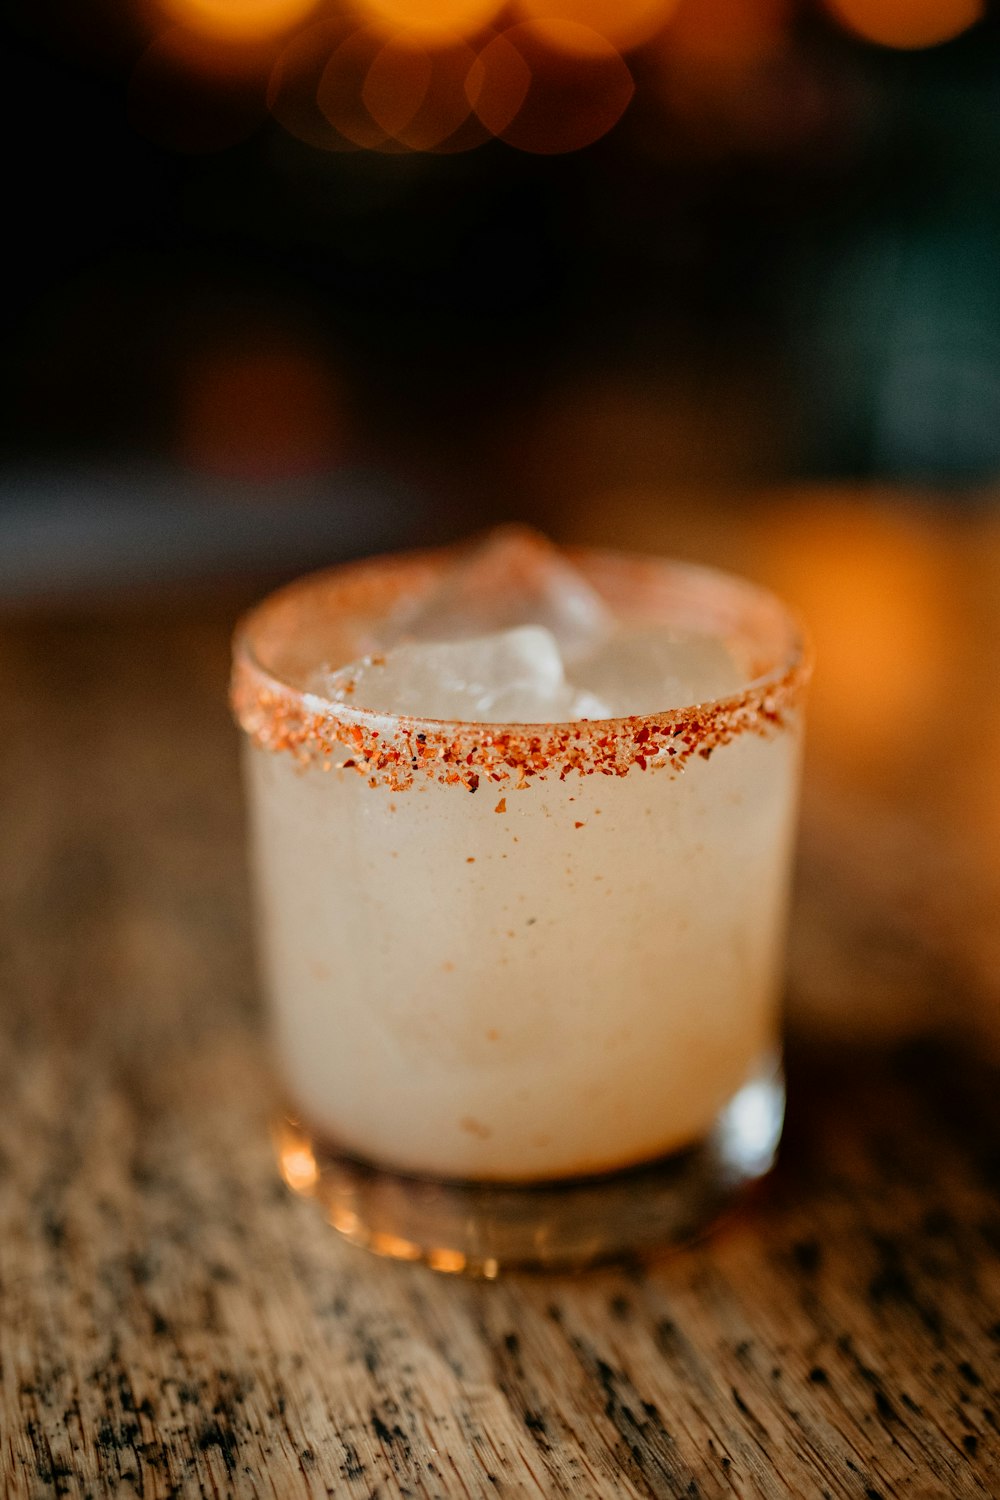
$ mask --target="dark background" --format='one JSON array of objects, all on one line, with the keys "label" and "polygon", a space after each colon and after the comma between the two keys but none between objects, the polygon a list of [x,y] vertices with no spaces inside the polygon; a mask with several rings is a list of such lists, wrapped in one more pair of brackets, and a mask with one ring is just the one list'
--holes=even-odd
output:
[{"label": "dark background", "polygon": [[567,155],[533,155],[496,140],[462,155],[327,151],[299,141],[265,115],[261,83],[199,81],[155,111],[135,81],[157,24],[151,13],[108,3],[77,8],[20,4],[4,23],[6,269],[0,415],[0,590],[14,597],[237,569],[273,571],[524,516],[565,535],[625,491],[656,507],[687,497],[821,477],[916,486],[949,507],[987,504],[1000,464],[1000,25],[989,15],[954,40],[917,52],[881,47],[850,34],[814,4],[790,9],[777,47],[749,62],[701,56],[666,76],[657,45],[628,54],[637,92],[621,122],[597,143]]}]

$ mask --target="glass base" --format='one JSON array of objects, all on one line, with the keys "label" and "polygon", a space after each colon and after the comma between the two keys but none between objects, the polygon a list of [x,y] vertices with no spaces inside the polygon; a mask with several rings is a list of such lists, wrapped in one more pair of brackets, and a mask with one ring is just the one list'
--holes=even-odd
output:
[{"label": "glass base", "polygon": [[705,1230],[746,1187],[763,1177],[773,1164],[781,1132],[785,1097],[781,1068],[773,1063],[744,1085],[721,1112],[710,1134],[698,1145],[650,1163],[606,1175],[523,1184],[485,1183],[434,1179],[392,1172],[343,1154],[291,1117],[282,1117],[275,1131],[282,1176],[292,1189],[320,1201],[333,1227],[346,1239],[386,1257],[423,1262],[438,1271],[492,1278],[508,1268],[572,1269],[620,1258],[647,1249],[685,1242]]}]

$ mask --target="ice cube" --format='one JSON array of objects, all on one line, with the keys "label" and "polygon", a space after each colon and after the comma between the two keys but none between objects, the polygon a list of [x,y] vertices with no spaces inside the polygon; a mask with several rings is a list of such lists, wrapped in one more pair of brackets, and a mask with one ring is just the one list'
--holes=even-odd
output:
[{"label": "ice cube", "polygon": [[482,637],[530,624],[545,628],[553,637],[565,662],[594,650],[614,632],[615,618],[598,594],[552,542],[528,527],[512,525],[498,528],[467,551],[425,603],[395,622],[396,640],[445,641]]},{"label": "ice cube", "polygon": [[568,721],[584,715],[587,707],[603,709],[593,696],[581,694],[566,680],[561,655],[555,637],[545,628],[534,625],[453,642],[410,642],[317,679],[312,685],[324,696],[360,707],[395,714],[434,719],[483,723],[539,723]]},{"label": "ice cube", "polygon": [[650,627],[639,630],[622,630],[573,666],[573,680],[581,692],[587,691],[606,706],[608,716],[643,715],[704,702],[731,695],[739,690],[746,679],[722,641],[715,637],[684,633],[664,627]]}]

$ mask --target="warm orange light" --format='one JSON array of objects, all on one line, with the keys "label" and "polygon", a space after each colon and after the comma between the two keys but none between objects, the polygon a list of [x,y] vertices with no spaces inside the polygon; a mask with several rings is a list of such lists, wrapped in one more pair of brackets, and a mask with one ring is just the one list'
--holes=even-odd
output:
[{"label": "warm orange light", "polygon": [[[375,1253],[386,1257],[408,1261],[420,1260],[422,1253],[421,1248],[413,1242],[387,1233],[376,1232],[370,1237],[368,1244]],[[344,1233],[351,1233],[334,1217],[333,1224]]]},{"label": "warm orange light", "polygon": [[681,0],[665,36],[665,45],[674,56],[693,65],[744,67],[771,55],[781,46],[789,13],[789,0]]},{"label": "warm orange light", "polygon": [[368,68],[362,89],[362,101],[372,119],[392,138],[401,141],[404,133],[420,109],[426,97],[433,69],[430,54],[421,46],[408,46],[397,41],[389,41],[376,55]]},{"label": "warm orange light", "polygon": [[618,122],[635,92],[631,73],[616,48],[597,33],[574,22],[559,20],[534,20],[515,25],[490,41],[480,54],[467,82],[468,96],[480,120],[494,134],[515,147],[536,154],[559,154],[578,150],[598,140]]},{"label": "warm orange light", "polygon": [[[965,639],[962,674],[956,690],[958,733],[951,758],[953,770],[945,784],[949,798],[954,800],[966,846],[981,867],[989,883],[983,893],[990,902],[990,920],[998,959],[1000,955],[1000,927],[994,915],[1000,908],[1000,697],[996,690],[998,657],[1000,653],[1000,510],[995,506],[985,508],[980,516],[966,515],[960,525],[951,521],[950,533],[958,542],[958,588],[960,592]],[[1000,962],[994,962],[993,973],[1000,984]],[[961,704],[974,706],[963,717]],[[1000,1028],[1000,1005],[995,1018]]]},{"label": "warm orange light", "polygon": [[338,48],[356,29],[354,24],[340,20],[314,23],[296,34],[278,56],[270,75],[267,92],[267,104],[273,116],[289,134],[311,146],[334,151],[357,150],[357,144],[345,138],[334,126],[320,108],[317,95],[321,78],[331,58]]},{"label": "warm orange light", "polygon": [[179,449],[184,462],[204,471],[245,479],[268,479],[324,470],[338,459],[341,442],[339,404],[333,381],[322,360],[312,352],[294,347],[261,350],[229,348],[208,351],[195,358],[185,373],[180,394]]},{"label": "warm orange light", "polygon": [[[450,102],[450,88],[457,84],[463,101],[457,108],[464,107],[467,111],[464,121],[453,131],[428,148],[437,154],[458,154],[475,149],[493,138],[493,132],[485,126],[472,107],[469,89],[469,77],[478,66],[478,55],[470,48],[472,54],[471,63],[460,79],[452,74],[445,90],[445,100]],[[450,111],[456,107],[449,102],[435,105],[436,91],[440,85],[435,84],[429,92],[424,108],[442,109],[446,107]],[[418,116],[415,125],[420,123]],[[406,139],[411,139],[408,132]]]},{"label": "warm orange light", "polygon": [[139,133],[169,148],[190,153],[205,153],[225,149],[250,136],[266,118],[265,89],[271,58],[258,47],[227,48],[221,57],[217,47],[177,27],[156,37],[137,61],[130,77],[128,104],[130,122]]},{"label": "warm orange light", "polygon": [[413,151],[425,151],[437,148],[454,136],[469,117],[471,110],[465,87],[470,70],[476,62],[476,54],[467,45],[460,43],[431,51],[411,45],[409,39],[400,38],[388,42],[374,59],[365,80],[362,97],[369,114],[390,136]]},{"label": "warm orange light", "polygon": [[815,641],[817,665],[810,702],[810,740],[816,755],[866,773],[878,771],[900,778],[915,762],[923,766],[933,750],[942,710],[948,702],[956,668],[956,634],[953,608],[954,588],[947,557],[927,519],[900,511],[807,492],[793,503],[775,510],[760,526],[759,574],[802,611]]},{"label": "warm orange light", "polygon": [[339,1232],[350,1238],[354,1238],[363,1232],[363,1223],[356,1213],[334,1203],[329,1210],[329,1221]]},{"label": "warm orange light", "polygon": [[300,23],[316,6],[319,0],[159,0],[160,6],[170,19],[202,34],[224,40],[243,42],[272,38]]},{"label": "warm orange light", "polygon": [[427,1263],[434,1270],[448,1274],[460,1274],[465,1271],[468,1264],[468,1258],[462,1252],[445,1249],[435,1249],[428,1252]]},{"label": "warm orange light", "polygon": [[504,35],[495,37],[481,50],[470,71],[466,81],[467,96],[477,116],[491,134],[500,136],[515,118],[525,101],[532,81],[531,69],[520,51]]},{"label": "warm orange light", "polygon": [[647,51],[648,81],[652,92],[659,95],[670,114],[673,129],[665,139],[674,147],[683,131],[687,150],[707,158],[759,152],[771,157],[826,149],[830,123],[828,96],[801,50],[790,45],[790,0],[682,0],[676,16]]},{"label": "warm orange light", "polygon": [[319,1175],[316,1161],[310,1148],[306,1145],[290,1144],[282,1148],[280,1156],[280,1170],[287,1185],[296,1192],[309,1193],[315,1186]]},{"label": "warm orange light", "polygon": [[935,45],[955,37],[981,19],[985,12],[984,0],[827,0],[828,7],[835,17],[866,39],[886,46],[904,49],[919,49]]},{"label": "warm orange light", "polygon": [[383,151],[401,151],[407,149],[393,138],[392,133],[373,118],[364,101],[364,89],[371,68],[386,44],[385,35],[377,28],[366,26],[357,29],[335,49],[322,73],[316,95],[318,107],[331,126],[342,136],[359,147]]},{"label": "warm orange light", "polygon": [[[529,18],[575,22],[599,34],[620,49],[633,48],[648,40],[660,30],[676,10],[679,0],[517,0],[517,11]],[[573,33],[563,33],[562,43],[572,43]]]},{"label": "warm orange light", "polygon": [[366,20],[391,37],[406,32],[418,38],[444,40],[470,37],[487,27],[503,7],[504,0],[354,0]]}]

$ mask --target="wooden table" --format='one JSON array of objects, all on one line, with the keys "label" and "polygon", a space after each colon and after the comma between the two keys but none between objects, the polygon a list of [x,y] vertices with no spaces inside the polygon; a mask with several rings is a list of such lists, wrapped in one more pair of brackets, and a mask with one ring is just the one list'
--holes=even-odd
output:
[{"label": "wooden table", "polygon": [[[4,816],[0,871],[4,916],[0,1142],[0,1492],[5,1496],[603,1497],[935,1497],[1000,1496],[1000,1071],[997,1066],[994,823],[1000,812],[1000,774],[971,751],[960,759],[979,796],[981,837],[969,840],[955,787],[929,792],[897,745],[896,777],[880,777],[877,754],[852,781],[818,699],[819,751],[811,766],[791,979],[790,1116],[782,1164],[766,1189],[707,1243],[670,1257],[574,1277],[511,1276],[494,1284],[469,1283],[374,1259],[339,1242],[310,1203],[293,1198],[278,1181],[266,1133],[273,1092],[258,1029],[233,732],[223,703],[231,606],[8,619],[0,652]],[[981,569],[988,521],[974,538],[956,524],[933,555]],[[772,512],[763,507],[741,533],[750,565],[766,575]],[[969,583],[960,602],[962,641],[984,629],[983,591]],[[938,704],[933,753],[959,761]],[[1000,722],[984,700],[976,729],[981,739]]]}]

